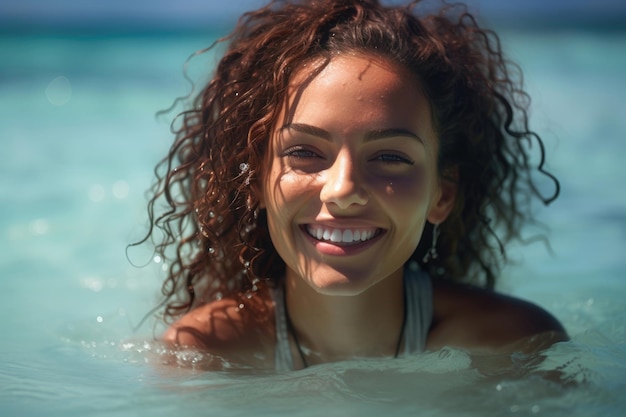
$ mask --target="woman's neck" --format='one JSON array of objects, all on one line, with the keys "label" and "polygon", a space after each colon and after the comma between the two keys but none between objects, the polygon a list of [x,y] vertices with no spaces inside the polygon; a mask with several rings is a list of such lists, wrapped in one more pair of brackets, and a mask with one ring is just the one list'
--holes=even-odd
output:
[{"label": "woman's neck", "polygon": [[287,272],[286,283],[286,305],[288,317],[291,323],[291,328],[298,349],[304,353],[305,365],[351,359],[357,357],[380,357],[396,355],[401,342],[404,318],[404,307],[403,268],[360,294],[351,296],[320,294],[294,273]]}]

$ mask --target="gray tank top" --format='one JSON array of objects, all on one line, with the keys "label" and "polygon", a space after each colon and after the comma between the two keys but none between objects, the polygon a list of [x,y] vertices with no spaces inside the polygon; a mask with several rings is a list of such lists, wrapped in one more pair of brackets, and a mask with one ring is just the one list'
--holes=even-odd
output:
[{"label": "gray tank top", "polygon": [[[411,263],[405,267],[404,280],[406,311],[404,334],[404,350],[403,355],[415,354],[424,351],[427,337],[433,316],[432,285],[427,273],[418,268],[417,263]],[[293,370],[293,361],[289,341],[289,335],[283,285],[271,290],[275,309],[276,333],[275,370],[281,372]]]}]

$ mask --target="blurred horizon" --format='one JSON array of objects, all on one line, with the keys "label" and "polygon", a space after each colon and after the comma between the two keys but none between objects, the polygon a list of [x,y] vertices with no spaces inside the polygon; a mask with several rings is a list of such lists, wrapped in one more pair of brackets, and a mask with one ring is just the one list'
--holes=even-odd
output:
[{"label": "blurred horizon", "polygon": [[[230,28],[242,13],[265,5],[268,0],[238,0],[234,2],[220,2],[205,0],[179,0],[175,2],[164,0],[110,0],[106,2],[96,1],[54,0],[21,0],[0,2],[0,33],[88,33],[131,34],[135,33],[192,32]],[[467,0],[468,9],[489,25],[517,28],[573,28],[601,30],[626,30],[626,1],[618,0],[551,0]],[[387,0],[388,4],[405,3],[400,0]]]}]

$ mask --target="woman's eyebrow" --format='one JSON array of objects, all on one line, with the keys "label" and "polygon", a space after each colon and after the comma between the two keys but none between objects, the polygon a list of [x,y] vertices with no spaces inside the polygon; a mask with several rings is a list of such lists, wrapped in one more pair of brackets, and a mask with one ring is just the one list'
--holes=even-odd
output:
[{"label": "woman's eyebrow", "polygon": [[[390,128],[386,129],[381,129],[369,131],[365,136],[365,142],[381,139],[396,137],[408,137],[417,140],[423,144],[424,141],[421,137],[407,129],[395,128]],[[331,140],[331,134],[327,131],[321,128],[307,124],[297,123],[293,123],[282,126],[281,130],[293,130],[305,134],[322,138],[327,140]]]},{"label": "woman's eyebrow", "polygon": [[386,129],[374,130],[367,133],[365,139],[366,142],[369,141],[388,138],[395,137],[407,137],[415,139],[424,144],[424,141],[421,137],[409,130],[400,128],[390,128]]},{"label": "woman's eyebrow", "polygon": [[331,134],[327,131],[321,128],[314,126],[306,124],[296,123],[292,123],[283,126],[280,130],[293,130],[305,134],[322,138],[327,140],[331,140]]}]

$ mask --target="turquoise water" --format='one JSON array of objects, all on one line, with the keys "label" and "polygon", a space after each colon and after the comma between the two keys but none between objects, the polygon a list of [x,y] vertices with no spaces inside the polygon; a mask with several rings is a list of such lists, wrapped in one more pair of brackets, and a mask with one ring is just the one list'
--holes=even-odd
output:
[{"label": "turquoise water", "polygon": [[[144,191],[152,182],[152,168],[169,145],[168,119],[153,116],[189,88],[181,76],[182,64],[190,53],[210,43],[199,36],[141,37],[1,37],[0,44],[0,190],[2,197],[0,224],[0,416],[255,415],[399,416],[403,415],[450,416],[548,415],[553,416],[618,416],[626,409],[626,306],[624,302],[626,259],[626,168],[622,161],[626,155],[626,33],[562,32],[529,33],[524,31],[503,33],[510,55],[523,63],[528,88],[534,98],[533,119],[550,155],[548,166],[562,179],[562,197],[547,210],[538,210],[539,218],[551,227],[551,254],[542,243],[516,247],[513,257],[519,262],[504,272],[500,290],[534,301],[553,312],[565,324],[573,340],[550,348],[540,368],[547,370],[559,369],[568,386],[537,377],[536,371],[517,378],[508,373],[486,377],[469,366],[470,358],[461,351],[449,350],[397,361],[365,361],[327,365],[285,375],[258,374],[251,372],[202,372],[202,358],[188,354],[177,357],[182,367],[160,365],[169,357],[150,341],[154,323],[148,323],[134,336],[131,330],[156,302],[163,268],[145,250],[130,253],[137,263],[150,263],[146,268],[135,268],[126,260],[125,247],[145,231]],[[191,73],[196,77],[212,65],[209,56],[192,64]]]}]

